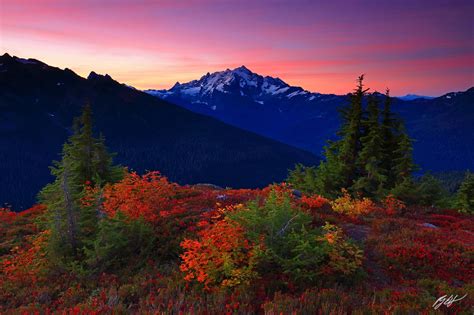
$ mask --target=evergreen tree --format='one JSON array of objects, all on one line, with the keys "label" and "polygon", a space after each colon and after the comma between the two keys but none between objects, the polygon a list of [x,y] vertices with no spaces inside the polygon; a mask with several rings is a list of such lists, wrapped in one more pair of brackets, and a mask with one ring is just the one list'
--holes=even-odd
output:
[{"label": "evergreen tree", "polygon": [[362,123],[364,130],[361,139],[361,149],[357,157],[357,166],[361,173],[352,187],[352,191],[360,192],[367,196],[372,197],[382,196],[386,179],[385,172],[383,165],[384,158],[383,153],[383,137],[382,128],[379,121],[379,106],[375,95],[370,95],[367,108],[368,116]]},{"label": "evergreen tree", "polygon": [[456,198],[456,206],[458,207],[459,211],[463,213],[474,214],[474,174],[468,171],[465,176],[465,178],[460,187],[457,193]]},{"label": "evergreen tree", "polygon": [[51,231],[49,253],[55,257],[57,262],[64,262],[69,259],[74,260],[81,256],[80,250],[85,242],[93,237],[97,229],[97,221],[98,211],[97,207],[82,205],[81,201],[86,185],[99,186],[107,182],[119,180],[123,173],[123,168],[113,165],[111,155],[107,153],[103,137],[97,139],[93,137],[91,107],[86,105],[81,116],[74,120],[73,133],[63,147],[61,161],[54,161],[50,171],[56,180],[43,188],[39,195],[39,199],[47,208],[46,214],[48,227]]},{"label": "evergreen tree", "polygon": [[333,198],[337,197],[345,183],[343,174],[342,173],[342,165],[338,157],[337,147],[337,143],[329,141],[327,146],[325,146],[325,160],[321,162],[316,171],[315,184],[314,183],[315,192],[326,197]]},{"label": "evergreen tree", "polygon": [[381,114],[376,96],[372,95],[369,99],[366,114],[363,110],[362,103],[368,89],[364,89],[363,80],[365,76],[361,75],[355,90],[350,96],[350,104],[340,110],[342,125],[336,136],[340,138],[335,141],[329,141],[324,152],[325,159],[320,164],[317,169],[298,167],[290,173],[288,180],[297,188],[307,193],[316,193],[332,198],[339,196],[342,187],[350,190],[355,193],[362,193],[368,196],[378,198],[382,197],[388,192],[402,196],[406,196],[408,200],[416,200],[416,197],[411,196],[416,190],[416,185],[412,178],[412,173],[416,168],[412,156],[412,141],[407,134],[402,121],[391,112],[391,102],[389,91],[387,89],[384,107]]},{"label": "evergreen tree", "polygon": [[362,103],[364,96],[368,89],[364,89],[363,81],[364,75],[362,75],[357,79],[358,84],[357,87],[350,97],[350,102],[349,106],[341,109],[340,111],[342,123],[342,127],[337,133],[340,139],[333,142],[329,142],[325,149],[325,159],[318,168],[317,173],[317,192],[328,197],[333,197],[339,194],[341,188],[347,188],[351,187],[358,176],[360,172],[357,166],[357,155],[361,148],[362,116],[363,112]]},{"label": "evergreen tree", "polygon": [[316,167],[306,167],[301,164],[297,164],[294,170],[290,170],[288,175],[287,182],[291,184],[295,189],[299,190],[304,193],[309,194],[314,193],[317,189],[316,184],[317,176],[316,171]]},{"label": "evergreen tree", "polygon": [[368,89],[364,89],[363,80],[365,75],[361,75],[357,80],[358,84],[356,89],[351,95],[351,102],[349,106],[341,110],[342,118],[343,122],[341,130],[337,134],[341,139],[333,144],[337,150],[337,159],[340,164],[339,175],[343,180],[343,187],[350,187],[359,174],[356,161],[358,153],[361,149],[362,116],[363,112],[362,104],[364,96]]},{"label": "evergreen tree", "polygon": [[395,186],[390,190],[390,194],[394,196],[396,198],[403,201],[408,204],[415,204],[417,203],[419,198],[418,191],[418,187],[415,182],[411,177],[407,177],[401,181]]},{"label": "evergreen tree", "polygon": [[412,142],[414,141],[408,137],[403,124],[400,120],[397,124],[397,128],[395,137],[396,145],[392,152],[393,160],[392,158],[393,164],[391,170],[395,186],[405,181],[406,179],[411,178],[412,174],[416,169],[416,165],[414,164],[412,155],[413,149]]},{"label": "evergreen tree", "polygon": [[381,130],[383,139],[382,150],[382,167],[384,171],[384,175],[386,176],[385,187],[388,189],[392,189],[395,185],[396,179],[396,175],[393,170],[394,164],[394,153],[397,149],[397,143],[395,133],[400,122],[393,114],[391,111],[391,102],[390,91],[388,88],[386,91],[383,111],[381,116],[382,116]]},{"label": "evergreen tree", "polygon": [[328,142],[324,149],[325,160],[321,162],[317,169],[311,168],[298,168],[291,172],[289,176],[289,182],[302,191],[321,194],[327,197],[334,197],[338,195],[342,188],[350,188],[360,173],[357,163],[357,156],[361,148],[362,116],[363,112],[362,103],[364,96],[368,89],[364,89],[363,80],[364,76],[362,74],[357,81],[358,83],[356,88],[350,96],[350,104],[340,110],[342,125],[337,134],[340,140]]},{"label": "evergreen tree", "polygon": [[382,155],[382,167],[386,177],[385,188],[396,197],[410,204],[419,203],[420,186],[412,179],[412,174],[417,168],[413,160],[413,141],[408,135],[405,129],[403,122],[391,112],[391,99],[387,88],[382,118],[382,132],[383,136]]},{"label": "evergreen tree", "polygon": [[102,134],[97,140],[93,135],[92,116],[92,111],[90,105],[86,105],[83,109],[82,115],[74,120],[73,133],[69,140],[73,148],[70,153],[72,158],[75,162],[75,171],[80,182],[84,183],[88,181],[94,185],[117,180],[122,176],[123,171],[121,167],[113,167],[113,154],[108,153],[105,144],[105,139]]},{"label": "evergreen tree", "polygon": [[153,227],[142,218],[135,220],[129,220],[122,212],[118,212],[115,216],[100,220],[97,236],[85,250],[85,261],[88,267],[87,269],[89,273],[98,273],[106,271],[114,271],[119,270],[125,267],[131,271],[138,269],[152,256],[155,248],[158,243],[153,232]]},{"label": "evergreen tree", "polygon": [[427,173],[421,177],[417,183],[416,192],[417,199],[415,203],[419,205],[435,207],[444,208],[448,206],[448,193],[442,185],[441,181],[429,173]]}]

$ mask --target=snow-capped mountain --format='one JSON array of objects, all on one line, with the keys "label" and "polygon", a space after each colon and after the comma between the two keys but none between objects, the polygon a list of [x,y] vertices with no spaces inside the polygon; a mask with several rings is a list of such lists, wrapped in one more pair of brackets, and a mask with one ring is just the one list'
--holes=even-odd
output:
[{"label": "snow-capped mountain", "polygon": [[[218,110],[218,106],[221,102],[220,99],[228,97],[250,99],[257,105],[264,105],[267,103],[274,103],[282,100],[286,102],[291,99],[296,99],[300,102],[305,101],[312,101],[323,96],[318,93],[312,93],[301,88],[289,85],[279,78],[275,78],[268,76],[264,76],[254,73],[244,66],[242,66],[232,70],[228,69],[224,71],[212,73],[208,73],[197,80],[182,84],[178,82],[169,90],[150,90],[144,91],[150,94],[165,99],[185,99],[212,110]],[[219,98],[219,103],[214,102]]]},{"label": "snow-capped mountain", "polygon": [[[334,99],[335,95],[310,92],[300,87],[295,86],[291,86],[279,78],[275,78],[268,76],[263,76],[253,72],[243,65],[232,70],[228,69],[220,72],[208,73],[199,79],[182,84],[178,82],[169,90],[145,90],[146,93],[165,99],[184,99],[189,101],[202,107],[202,111],[206,108],[213,110],[218,110],[218,106],[221,102],[222,94],[233,97],[250,98],[257,104],[263,105],[267,102],[273,104],[281,102],[296,101],[299,103],[304,102],[312,102],[317,103]],[[411,101],[419,99],[433,99],[436,97],[411,94],[395,97],[405,101]],[[218,105],[213,99],[219,99]]]}]

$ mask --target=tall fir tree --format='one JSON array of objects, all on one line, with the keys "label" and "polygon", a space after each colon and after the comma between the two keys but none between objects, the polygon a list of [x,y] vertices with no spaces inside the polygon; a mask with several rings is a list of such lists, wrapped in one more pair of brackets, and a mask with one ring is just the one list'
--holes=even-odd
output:
[{"label": "tall fir tree", "polygon": [[383,142],[382,149],[382,167],[384,171],[384,175],[386,176],[385,187],[388,189],[392,189],[395,185],[396,179],[396,175],[393,169],[394,165],[394,151],[397,150],[397,143],[395,135],[395,132],[399,123],[399,119],[392,113],[391,108],[391,103],[390,90],[386,89],[384,104],[384,106],[381,117],[382,119],[381,126],[382,138]]},{"label": "tall fir tree", "polygon": [[418,168],[413,161],[413,141],[408,135],[406,131],[402,120],[393,114],[391,110],[391,99],[389,89],[386,89],[384,108],[382,114],[382,133],[383,137],[382,156],[382,167],[386,176],[385,189],[392,194],[408,203],[416,203],[418,198],[418,188],[411,174]]},{"label": "tall fir tree", "polygon": [[390,176],[389,178],[390,186],[388,186],[390,194],[394,195],[397,198],[404,201],[409,204],[415,204],[419,202],[420,192],[418,185],[413,179],[412,174],[417,168],[413,160],[412,152],[413,152],[412,140],[406,132],[402,121],[398,120],[396,123],[395,129],[393,135],[394,146],[391,152],[392,155],[390,159],[391,167],[388,171]]},{"label": "tall fir tree", "polygon": [[374,95],[370,95],[367,108],[367,118],[362,121],[363,130],[363,134],[361,138],[361,149],[358,154],[357,158],[356,165],[360,173],[354,184],[351,188],[352,191],[361,193],[366,196],[373,197],[382,196],[384,192],[384,186],[387,178],[385,174],[386,172],[383,167],[384,158],[383,153],[383,146],[384,142],[382,126],[380,124],[380,114],[379,105],[377,99]]},{"label": "tall fir tree", "polygon": [[329,142],[325,150],[325,159],[318,168],[317,173],[317,185],[319,193],[329,197],[333,197],[339,194],[341,188],[347,188],[351,187],[358,176],[359,172],[357,165],[357,155],[361,148],[362,117],[363,111],[362,103],[364,96],[369,89],[364,89],[363,80],[365,75],[361,75],[357,81],[357,87],[350,96],[350,104],[340,110],[342,124],[341,128],[337,133],[339,140],[333,142]]},{"label": "tall fir tree", "polygon": [[93,238],[97,228],[97,221],[98,211],[97,207],[84,206],[81,201],[87,185],[98,186],[118,180],[123,176],[123,168],[112,164],[112,155],[107,153],[103,137],[96,139],[93,134],[91,105],[86,105],[81,116],[74,120],[73,133],[63,147],[61,161],[54,161],[50,171],[56,180],[43,188],[39,195],[40,202],[47,207],[46,215],[48,227],[51,232],[49,245],[49,252],[57,262],[73,261],[81,256],[81,249],[85,242]]},{"label": "tall fir tree", "polygon": [[338,133],[338,135],[341,139],[337,145],[338,149],[338,159],[341,164],[340,174],[343,178],[344,183],[344,187],[350,187],[359,174],[356,161],[358,153],[361,149],[362,118],[363,112],[362,102],[366,93],[369,89],[364,89],[363,80],[365,75],[361,75],[357,80],[358,84],[356,89],[351,95],[351,102],[349,107],[343,108],[341,111],[344,122],[341,129]]},{"label": "tall fir tree", "polygon": [[411,179],[412,174],[417,168],[413,160],[413,141],[408,135],[405,129],[403,122],[399,121],[397,124],[395,138],[395,146],[392,152],[393,160],[393,164],[391,170],[393,173],[393,179],[395,186],[401,183],[406,180]]}]

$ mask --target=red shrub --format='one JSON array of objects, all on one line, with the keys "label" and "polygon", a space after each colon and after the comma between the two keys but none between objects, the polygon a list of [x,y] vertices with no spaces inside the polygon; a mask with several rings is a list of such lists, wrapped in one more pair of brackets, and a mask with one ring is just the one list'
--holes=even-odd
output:
[{"label": "red shrub", "polygon": [[328,204],[329,200],[319,195],[313,195],[311,196],[302,196],[301,201],[302,205],[312,210],[318,209],[322,207],[327,204]]},{"label": "red shrub", "polygon": [[177,208],[177,202],[175,198],[177,185],[171,183],[164,177],[160,176],[159,172],[151,172],[141,176],[134,173],[127,174],[125,178],[119,182],[105,187],[103,194],[103,208],[106,213],[113,216],[118,210],[130,217],[135,219],[141,217],[152,223],[156,223],[163,217],[165,217],[174,211],[182,212],[182,208]]},{"label": "red shrub", "polygon": [[45,231],[35,236],[29,236],[28,238],[29,244],[22,247],[17,246],[13,248],[11,254],[0,262],[0,284],[4,281],[9,281],[17,286],[21,285],[28,286],[34,285],[38,280],[42,278],[42,273],[47,265],[47,261],[45,251],[45,244],[49,235],[49,231]]},{"label": "red shrub", "polygon": [[384,209],[386,214],[390,215],[394,215],[406,209],[406,205],[401,201],[397,199],[392,195],[388,195],[385,199],[383,203],[384,203]]},{"label": "red shrub", "polygon": [[250,280],[256,276],[253,267],[254,248],[245,237],[243,228],[233,221],[225,220],[221,220],[212,225],[211,227],[200,232],[200,240],[185,239],[180,246],[186,251],[181,255],[182,263],[180,267],[181,271],[185,272],[185,280],[190,281],[195,280],[203,284],[207,288],[215,286],[227,286],[231,287],[242,284],[248,284]]}]

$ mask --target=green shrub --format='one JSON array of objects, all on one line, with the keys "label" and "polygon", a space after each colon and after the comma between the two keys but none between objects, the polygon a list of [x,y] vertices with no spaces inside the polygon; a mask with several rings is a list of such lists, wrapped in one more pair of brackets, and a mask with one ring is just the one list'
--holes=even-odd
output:
[{"label": "green shrub", "polygon": [[430,174],[426,174],[422,176],[417,184],[418,204],[426,206],[446,207],[448,202],[448,193],[442,185],[441,181],[436,178]]},{"label": "green shrub", "polygon": [[474,175],[468,171],[465,176],[465,178],[462,183],[457,193],[456,198],[456,205],[459,212],[464,213],[470,214],[474,214]]},{"label": "green shrub", "polygon": [[152,226],[142,219],[129,219],[119,211],[114,217],[106,217],[99,222],[98,234],[96,238],[92,243],[90,248],[86,249],[86,264],[96,272],[101,272],[105,271],[109,272],[119,270],[125,267],[129,267],[138,268],[145,263],[152,256],[156,241],[154,235]]},{"label": "green shrub", "polygon": [[263,205],[257,201],[250,203],[246,209],[230,214],[231,219],[243,226],[250,241],[256,244],[261,243],[262,252],[260,273],[268,273],[268,269],[275,273],[282,273],[288,276],[293,283],[297,283],[301,286],[309,285],[333,278],[334,273],[342,274],[344,278],[352,274],[361,266],[361,251],[354,245],[348,243],[342,235],[342,231],[336,227],[328,225],[324,228],[314,228],[311,224],[312,220],[311,216],[292,204],[289,195],[283,192],[272,191]]},{"label": "green shrub", "polygon": [[393,188],[390,192],[394,197],[410,205],[428,206],[441,208],[449,206],[450,201],[448,193],[439,180],[430,174],[428,173],[423,176],[416,181],[408,178]]},{"label": "green shrub", "polygon": [[314,167],[307,167],[301,164],[297,164],[294,170],[290,170],[288,175],[287,182],[291,184],[294,188],[306,194],[313,194],[319,192],[317,185],[317,168],[313,166]]}]

